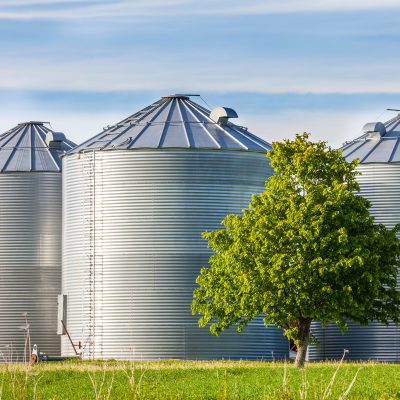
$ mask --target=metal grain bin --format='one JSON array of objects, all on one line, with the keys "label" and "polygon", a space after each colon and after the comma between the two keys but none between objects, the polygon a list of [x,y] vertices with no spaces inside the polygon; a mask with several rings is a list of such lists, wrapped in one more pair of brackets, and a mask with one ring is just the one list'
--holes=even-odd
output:
[{"label": "metal grain bin", "polygon": [[[272,173],[264,153],[271,146],[228,120],[237,114],[231,109],[217,108],[211,113],[184,95],[175,95],[165,97],[85,142],[63,158],[63,293],[67,298],[67,327],[74,342],[82,341],[85,358],[148,359],[170,358],[189,359],[234,358],[261,359],[282,358],[288,354],[288,342],[277,328],[264,326],[260,318],[240,334],[232,330],[219,337],[212,336],[207,329],[200,329],[190,309],[195,281],[201,267],[207,265],[211,253],[200,232],[218,228],[226,213],[238,213],[247,206],[252,194],[263,190],[265,180]],[[73,355],[73,349],[67,337],[62,338],[62,355]]]},{"label": "metal grain bin", "polygon": [[[362,195],[372,203],[371,213],[377,223],[381,223],[392,229],[400,220],[400,115],[384,123],[369,123],[364,126],[364,134],[359,138],[347,143],[343,147],[343,155],[350,161],[357,158],[361,161],[357,169],[362,173],[358,178]],[[370,359],[394,362],[400,361],[400,327],[396,327],[393,323],[388,326],[374,322],[367,326],[361,326],[357,324],[351,323],[347,332],[343,335],[335,325],[329,325],[323,330],[318,322],[312,325],[312,332],[320,341],[320,346],[314,345],[309,348],[309,360],[336,359],[341,357],[344,349],[350,350],[345,359],[358,360],[365,360]],[[400,279],[398,279],[398,288],[400,291]]]},{"label": "metal grain bin", "polygon": [[[0,136],[0,362],[11,361],[23,361],[25,345],[24,336],[25,319],[23,314],[27,312],[31,343],[37,343],[41,350],[54,355],[60,354],[60,340],[56,333],[57,311],[57,298],[61,285],[61,154],[73,147],[63,134],[54,132],[48,128],[41,122],[26,122],[19,125]],[[29,348],[27,348],[28,357],[30,357]]]}]

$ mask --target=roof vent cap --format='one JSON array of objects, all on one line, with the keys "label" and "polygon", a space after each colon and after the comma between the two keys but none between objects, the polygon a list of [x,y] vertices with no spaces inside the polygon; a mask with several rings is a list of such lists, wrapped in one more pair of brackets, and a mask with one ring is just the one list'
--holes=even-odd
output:
[{"label": "roof vent cap", "polygon": [[50,149],[62,150],[62,143],[66,138],[64,134],[60,132],[55,132],[49,131],[46,135],[46,143]]},{"label": "roof vent cap", "polygon": [[368,134],[369,138],[378,140],[379,139],[386,134],[386,129],[384,124],[380,122],[372,122],[364,125],[363,130],[364,132]]},{"label": "roof vent cap", "polygon": [[222,107],[217,107],[212,110],[210,114],[210,118],[218,124],[221,125],[226,125],[227,122],[229,118],[238,118],[236,111],[230,108]]}]

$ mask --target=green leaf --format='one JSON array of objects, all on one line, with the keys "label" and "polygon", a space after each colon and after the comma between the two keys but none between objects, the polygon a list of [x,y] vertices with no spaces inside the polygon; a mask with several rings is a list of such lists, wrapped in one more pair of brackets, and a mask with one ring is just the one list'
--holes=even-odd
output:
[{"label": "green leaf", "polygon": [[203,234],[215,253],[210,259],[210,265],[203,268],[197,280],[199,286],[194,292],[192,313],[202,315],[199,321],[200,326],[210,325],[211,331],[216,334],[233,325],[241,329],[257,315],[263,315],[266,324],[273,324],[284,329],[287,337],[299,342],[301,338],[301,327],[317,319],[324,323],[336,322],[341,329],[347,329],[346,319],[364,324],[372,320],[384,322],[400,320],[400,297],[396,287],[400,244],[396,235],[400,230],[400,225],[391,230],[375,222],[369,211],[370,203],[359,195],[356,166],[358,161],[347,163],[339,150],[332,149],[323,142],[312,142],[306,133],[291,140],[273,143],[272,150],[267,154],[276,173],[266,181],[265,192],[253,196],[248,208],[240,216],[228,215],[222,223],[224,228]]}]

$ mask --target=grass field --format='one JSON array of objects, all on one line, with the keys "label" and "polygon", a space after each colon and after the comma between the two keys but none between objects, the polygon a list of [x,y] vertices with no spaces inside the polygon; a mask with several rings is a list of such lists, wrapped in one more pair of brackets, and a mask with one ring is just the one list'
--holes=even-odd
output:
[{"label": "grass field", "polygon": [[400,365],[371,363],[318,363],[308,364],[303,370],[295,369],[292,365],[279,362],[217,361],[161,361],[128,363],[112,361],[108,362],[75,362],[42,363],[31,366],[19,365],[0,365],[0,400],[37,399],[69,399],[73,400],[88,399],[215,399],[377,399],[400,399]]}]

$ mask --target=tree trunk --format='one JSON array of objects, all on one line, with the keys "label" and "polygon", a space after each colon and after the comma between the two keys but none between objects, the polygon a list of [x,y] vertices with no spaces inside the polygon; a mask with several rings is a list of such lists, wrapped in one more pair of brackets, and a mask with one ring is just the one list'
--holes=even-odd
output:
[{"label": "tree trunk", "polygon": [[305,362],[309,341],[310,335],[310,329],[311,321],[307,320],[306,321],[302,321],[302,322],[299,327],[299,339],[297,349],[297,353],[294,365],[297,367],[303,367]]}]

